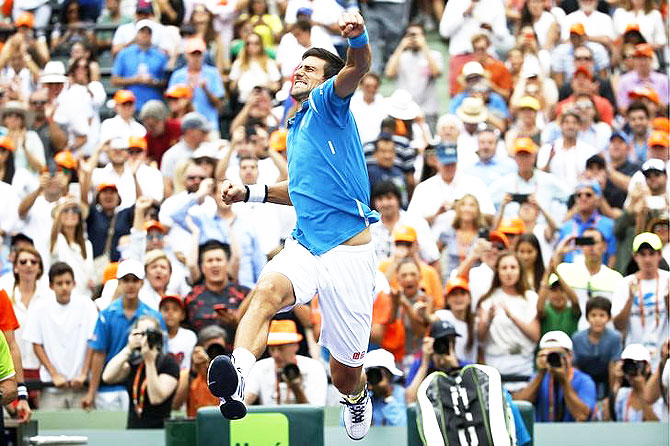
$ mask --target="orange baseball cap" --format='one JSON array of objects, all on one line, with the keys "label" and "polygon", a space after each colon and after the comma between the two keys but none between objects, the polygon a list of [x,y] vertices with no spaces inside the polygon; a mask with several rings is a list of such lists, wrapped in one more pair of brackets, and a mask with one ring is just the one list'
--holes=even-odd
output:
[{"label": "orange baseball cap", "polygon": [[417,242],[417,234],[414,228],[410,226],[400,226],[393,230],[393,238],[394,242],[402,241],[405,242]]},{"label": "orange baseball cap", "polygon": [[660,99],[658,93],[654,89],[644,86],[637,86],[632,90],[630,91],[628,95],[630,99],[644,98],[648,99],[658,105],[660,104]]},{"label": "orange baseball cap", "polygon": [[107,281],[111,279],[116,279],[117,270],[118,268],[119,262],[112,262],[107,264],[103,272],[102,280],[103,286]]},{"label": "orange baseball cap", "polygon": [[132,91],[128,90],[119,90],[114,94],[113,99],[116,104],[121,104],[131,102],[135,102],[135,97]]},{"label": "orange baseball cap", "polygon": [[652,120],[652,129],[664,132],[667,134],[670,133],[670,119],[663,117],[659,117]]},{"label": "orange baseball cap", "polygon": [[625,29],[624,34],[630,32],[635,31],[640,32],[640,27],[638,23],[631,23],[627,25]]},{"label": "orange baseball cap", "polygon": [[648,138],[647,143],[649,147],[656,146],[662,146],[666,148],[670,146],[669,136],[666,132],[656,130],[652,132]]},{"label": "orange baseball cap", "polygon": [[505,234],[519,235],[524,233],[526,228],[524,223],[520,218],[516,218],[503,219],[496,230]]},{"label": "orange baseball cap", "polygon": [[147,149],[147,142],[145,138],[143,137],[134,137],[130,136],[128,144],[128,148],[139,148],[146,151]]},{"label": "orange baseball cap", "polygon": [[577,66],[574,73],[575,78],[577,75],[578,74],[584,74],[590,79],[594,78],[592,73],[587,67],[583,66]]},{"label": "orange baseball cap", "polygon": [[185,84],[176,84],[166,90],[165,96],[168,98],[178,98],[176,99],[182,98],[191,99],[193,95],[193,91],[192,91],[191,87]]},{"label": "orange baseball cap", "polygon": [[159,303],[159,309],[160,309],[162,305],[166,302],[170,301],[175,302],[183,309],[181,310],[185,310],[185,305],[183,300],[180,296],[169,294],[171,295],[166,295],[162,297]]},{"label": "orange baseball cap", "polygon": [[497,230],[493,231],[491,231],[489,235],[489,241],[494,242],[498,241],[499,242],[503,243],[503,244],[505,248],[509,248],[510,244],[508,237],[503,233]]},{"label": "orange baseball cap", "polygon": [[112,183],[102,182],[104,183],[100,183],[97,187],[97,191],[98,193],[105,189],[113,189],[117,191],[118,193],[118,189],[116,184]]},{"label": "orange baseball cap", "polygon": [[28,12],[23,12],[16,17],[15,25],[17,28],[23,26],[30,28],[34,28],[34,16],[32,13]]},{"label": "orange baseball cap", "polygon": [[163,233],[167,232],[165,227],[159,221],[155,220],[152,220],[145,223],[144,228],[147,232],[152,229],[157,229]]},{"label": "orange baseball cap", "polygon": [[186,41],[184,48],[184,52],[189,54],[195,52],[199,52],[204,53],[206,49],[206,44],[201,38],[197,37],[192,37]]},{"label": "orange baseball cap", "polygon": [[640,43],[635,46],[635,51],[633,55],[637,57],[649,57],[649,58],[653,57],[653,49],[649,44],[645,43]]},{"label": "orange baseball cap", "polygon": [[572,33],[580,35],[584,35],[586,34],[584,26],[582,23],[574,23],[570,28],[570,33]]},{"label": "orange baseball cap", "polygon": [[287,146],[287,130],[283,129],[277,129],[271,133],[269,143],[270,149],[280,152],[286,150]]},{"label": "orange baseball cap", "polygon": [[63,167],[67,169],[74,169],[77,167],[78,163],[72,152],[68,151],[69,150],[65,150],[58,153],[54,156],[54,160],[58,166]]},{"label": "orange baseball cap", "polygon": [[464,278],[458,276],[447,281],[445,288],[445,295],[449,295],[453,290],[457,289],[461,289],[469,292],[469,285],[468,281]]},{"label": "orange baseball cap", "polygon": [[517,138],[514,143],[513,148],[513,153],[515,154],[521,152],[525,152],[533,154],[537,153],[538,147],[532,139],[525,137],[521,138]]},{"label": "orange baseball cap", "polygon": [[298,333],[296,323],[292,320],[272,320],[269,329],[267,345],[269,346],[273,346],[297,343],[301,341],[303,337],[302,335]]},{"label": "orange baseball cap", "polygon": [[3,148],[8,150],[12,152],[15,151],[15,147],[12,140],[7,136],[2,136],[4,137],[0,137],[0,148]]}]

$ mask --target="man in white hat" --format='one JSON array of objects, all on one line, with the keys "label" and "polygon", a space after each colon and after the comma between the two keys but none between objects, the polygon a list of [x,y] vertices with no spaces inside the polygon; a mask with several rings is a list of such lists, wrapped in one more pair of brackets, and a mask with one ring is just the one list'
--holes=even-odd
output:
[{"label": "man in white hat", "polygon": [[521,389],[512,396],[516,400],[524,400],[533,403],[535,407],[535,420],[543,422],[563,422],[588,421],[595,406],[596,400],[596,389],[595,384],[590,376],[572,367],[573,351],[573,343],[569,336],[561,331],[550,331],[541,338],[536,359],[537,373],[525,388]]},{"label": "man in white hat", "polygon": [[403,426],[407,424],[405,398],[405,388],[396,381],[403,376],[403,372],[396,367],[393,354],[383,349],[379,349],[368,352],[364,365],[367,377],[368,387],[372,394],[373,414],[373,425],[382,426]]}]

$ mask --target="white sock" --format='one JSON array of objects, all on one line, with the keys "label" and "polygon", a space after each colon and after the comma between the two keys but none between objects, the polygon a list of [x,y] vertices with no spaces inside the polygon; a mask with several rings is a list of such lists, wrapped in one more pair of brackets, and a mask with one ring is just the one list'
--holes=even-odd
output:
[{"label": "white sock", "polygon": [[356,403],[360,401],[364,397],[368,387],[364,387],[358,394],[351,395],[347,395],[346,397],[350,403]]},{"label": "white sock", "polygon": [[255,356],[247,349],[243,347],[238,347],[233,350],[232,356],[234,360],[235,367],[239,369],[242,376],[246,380],[251,369],[254,364],[257,360]]}]

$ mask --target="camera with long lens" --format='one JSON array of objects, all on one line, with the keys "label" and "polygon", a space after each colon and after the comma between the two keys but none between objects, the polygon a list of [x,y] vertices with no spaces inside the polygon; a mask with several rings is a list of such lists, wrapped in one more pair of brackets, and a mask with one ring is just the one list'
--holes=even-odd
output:
[{"label": "camera with long lens", "polygon": [[155,348],[162,351],[163,343],[163,335],[161,331],[156,329],[150,328],[145,331],[148,347],[151,349]]},{"label": "camera with long lens", "polygon": [[559,368],[563,366],[562,359],[562,354],[558,352],[551,352],[547,354],[547,362],[549,366],[555,368]]},{"label": "camera with long lens", "polygon": [[636,361],[632,359],[624,359],[622,367],[623,374],[629,376],[635,376],[643,374],[645,370],[646,366],[646,361]]},{"label": "camera with long lens", "polygon": [[381,381],[383,377],[381,368],[377,367],[371,367],[366,370],[367,380],[369,386],[373,386],[378,385]]},{"label": "camera with long lens", "polygon": [[300,370],[296,364],[288,363],[281,369],[280,378],[284,378],[289,382],[294,380],[301,376]]},{"label": "camera with long lens", "polygon": [[451,350],[451,346],[453,341],[452,337],[447,336],[443,337],[434,339],[433,348],[435,354],[449,354]]},{"label": "camera with long lens", "polygon": [[212,360],[218,356],[227,354],[229,353],[225,346],[217,342],[214,342],[207,347],[206,352],[210,360]]}]

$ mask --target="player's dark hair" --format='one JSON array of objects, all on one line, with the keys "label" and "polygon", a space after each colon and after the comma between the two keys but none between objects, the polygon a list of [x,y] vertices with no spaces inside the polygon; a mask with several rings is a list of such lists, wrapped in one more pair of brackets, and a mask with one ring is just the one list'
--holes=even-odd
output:
[{"label": "player's dark hair", "polygon": [[610,300],[602,296],[594,296],[587,301],[586,306],[586,314],[587,318],[590,312],[595,309],[599,309],[605,311],[611,319],[611,307],[612,305]]},{"label": "player's dark hair", "polygon": [[645,106],[645,104],[638,100],[633,102],[629,105],[629,106],[626,111],[626,115],[628,116],[631,112],[636,111],[638,110],[643,111],[647,118],[651,118],[650,117],[649,109]]},{"label": "player's dark hair", "polygon": [[49,283],[51,284],[55,281],[56,277],[69,273],[74,281],[74,274],[73,270],[67,263],[63,262],[55,262],[50,268],[48,273]]},{"label": "player's dark hair", "polygon": [[338,74],[341,69],[346,65],[343,59],[327,50],[322,48],[310,48],[302,55],[302,60],[311,56],[324,60],[326,63],[324,67],[324,78],[328,79]]},{"label": "player's dark hair", "polygon": [[217,240],[211,239],[200,245],[199,250],[198,260],[198,264],[201,265],[202,263],[202,259],[205,253],[209,251],[215,250],[219,250],[219,249],[223,250],[225,254],[227,259],[229,259],[231,252],[230,245],[226,243],[223,243]]},{"label": "player's dark hair", "polygon": [[382,181],[374,185],[371,194],[371,200],[373,204],[375,199],[388,194],[393,194],[398,200],[400,202],[402,201],[401,197],[401,193],[399,189],[393,182],[389,181]]}]

